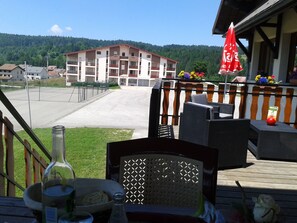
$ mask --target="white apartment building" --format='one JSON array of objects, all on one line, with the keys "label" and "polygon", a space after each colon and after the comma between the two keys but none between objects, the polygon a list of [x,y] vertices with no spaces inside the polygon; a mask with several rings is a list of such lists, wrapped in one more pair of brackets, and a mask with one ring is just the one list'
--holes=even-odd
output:
[{"label": "white apartment building", "polygon": [[177,61],[143,50],[127,44],[118,44],[120,45],[115,45],[97,48],[88,50],[66,53],[66,81],[67,85],[71,85],[71,83],[80,82],[114,82],[120,85],[131,86],[153,86],[157,78],[174,78],[176,75],[176,69]]}]

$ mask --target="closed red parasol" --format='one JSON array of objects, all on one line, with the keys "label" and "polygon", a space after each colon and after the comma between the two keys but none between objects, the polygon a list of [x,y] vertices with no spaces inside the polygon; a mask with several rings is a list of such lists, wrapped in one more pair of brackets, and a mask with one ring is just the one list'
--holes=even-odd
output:
[{"label": "closed red parasol", "polygon": [[226,75],[225,79],[225,83],[224,94],[225,96],[226,89],[227,75],[234,75],[243,70],[238,57],[238,49],[236,45],[236,40],[234,27],[233,22],[230,25],[227,33],[225,42],[222,55],[222,59],[219,74],[224,75]]}]

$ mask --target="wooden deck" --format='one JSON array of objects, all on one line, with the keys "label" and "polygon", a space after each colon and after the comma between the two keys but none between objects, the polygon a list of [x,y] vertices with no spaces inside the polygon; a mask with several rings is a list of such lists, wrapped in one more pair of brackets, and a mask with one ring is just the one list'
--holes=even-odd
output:
[{"label": "wooden deck", "polygon": [[[218,171],[217,191],[216,202],[216,207],[223,210],[228,208],[228,210],[232,207],[232,203],[240,203],[242,200],[242,194],[239,188],[234,181],[238,181],[244,190],[247,197],[247,202],[250,207],[253,207],[252,197],[258,197],[259,194],[269,194],[274,198],[281,209],[281,212],[278,218],[278,222],[293,223],[297,223],[297,162],[274,161],[270,160],[257,160],[252,153],[248,151],[246,167],[241,168],[227,169]],[[174,126],[175,138],[178,138],[178,126]]]}]

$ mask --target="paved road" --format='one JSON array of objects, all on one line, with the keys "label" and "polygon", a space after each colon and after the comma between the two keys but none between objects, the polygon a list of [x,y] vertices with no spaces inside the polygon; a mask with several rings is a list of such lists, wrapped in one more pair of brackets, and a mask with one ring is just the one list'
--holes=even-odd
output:
[{"label": "paved road", "polygon": [[[107,93],[96,96],[88,101],[82,102],[68,102],[69,94],[60,93],[56,94],[49,92],[42,91],[42,96],[40,102],[34,92],[30,92],[30,97],[31,119],[33,128],[40,128],[51,127],[58,124],[64,125],[66,128],[83,127],[118,128],[122,128],[135,129],[133,138],[146,137],[148,126],[149,103],[151,88],[147,87],[124,87],[119,90],[111,90]],[[27,99],[27,94],[25,90],[19,90],[17,91],[5,93],[8,98],[28,124],[30,125],[29,107]],[[4,115],[10,119],[14,125],[16,130],[22,129],[7,110],[1,102],[0,109]]]}]

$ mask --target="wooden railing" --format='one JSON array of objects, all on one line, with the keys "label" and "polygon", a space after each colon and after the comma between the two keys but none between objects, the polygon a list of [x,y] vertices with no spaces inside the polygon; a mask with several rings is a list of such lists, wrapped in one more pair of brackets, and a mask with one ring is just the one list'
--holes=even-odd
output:
[{"label": "wooden railing", "polygon": [[[209,101],[222,102],[236,105],[235,107],[236,118],[244,118],[266,120],[269,106],[279,106],[277,120],[289,124],[297,129],[297,86],[284,84],[282,85],[259,86],[254,83],[232,83],[228,82],[227,84],[216,82],[199,82],[175,80],[164,79],[156,84],[152,90],[150,107],[149,128],[149,136],[154,138],[157,134],[156,123],[163,125],[179,125],[180,112],[182,112],[184,102],[189,101],[192,94],[197,94],[206,93]],[[228,89],[224,96],[224,89],[226,85]]]},{"label": "wooden railing", "polygon": [[[7,117],[3,117],[1,110],[0,113],[0,132],[1,136],[0,145],[0,196],[16,196],[16,187],[22,191],[27,187],[36,182],[40,182],[44,171],[47,166],[46,160],[41,156],[40,156],[36,150],[31,148],[31,146],[27,140],[22,140],[18,134],[14,130],[12,124]],[[14,145],[14,137],[23,145],[24,149],[24,159],[20,169],[19,167],[17,171],[24,171],[25,178],[25,182],[18,182],[15,178],[15,166]]]}]

